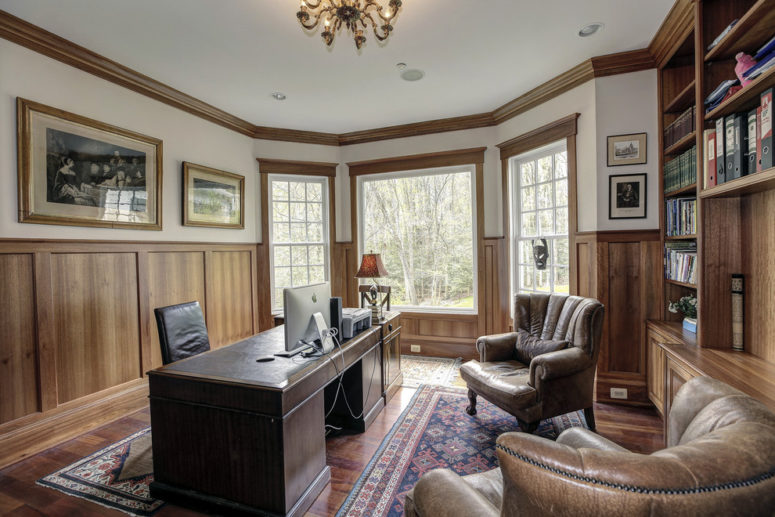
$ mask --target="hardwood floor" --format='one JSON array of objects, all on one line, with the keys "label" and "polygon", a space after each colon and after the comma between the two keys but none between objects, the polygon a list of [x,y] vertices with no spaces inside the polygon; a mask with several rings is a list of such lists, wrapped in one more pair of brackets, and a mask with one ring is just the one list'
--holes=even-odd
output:
[{"label": "hardwood floor", "polygon": [[[149,425],[150,416],[147,408],[27,459],[0,471],[0,514],[10,516],[121,516],[126,514],[35,484],[36,480]],[[401,388],[365,434],[334,437],[327,440],[327,461],[331,468],[331,482],[312,505],[308,515],[319,517],[334,515],[349,493],[353,485],[416,390],[409,388]],[[662,422],[655,410],[605,404],[595,404],[598,433],[634,451],[648,453],[663,447]],[[193,516],[202,514],[171,505],[166,505],[155,515],[160,516]]]}]

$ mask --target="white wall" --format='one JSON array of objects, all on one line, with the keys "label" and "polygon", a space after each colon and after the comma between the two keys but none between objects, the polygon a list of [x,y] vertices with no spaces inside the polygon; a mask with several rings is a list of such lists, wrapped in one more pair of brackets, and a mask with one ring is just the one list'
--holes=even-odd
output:
[{"label": "white wall", "polygon": [[[597,197],[598,201],[597,226],[598,231],[615,230],[646,229],[659,228],[658,159],[658,124],[657,71],[653,69],[643,71],[595,79],[597,150]],[[645,219],[616,219],[612,220],[608,218],[609,187],[609,176],[615,174],[630,174],[647,172],[647,207]],[[607,136],[635,133],[647,132],[647,164],[611,167],[607,167]]]},{"label": "white wall", "polygon": [[[257,167],[252,139],[126,89],[7,41],[0,38],[0,237],[11,238],[195,241],[210,242],[256,242],[258,238],[257,211]],[[16,97],[25,98],[163,140],[163,231],[156,231],[61,226],[18,223],[16,137]],[[246,193],[245,230],[182,227],[181,201],[182,161],[188,161],[244,175]]]}]

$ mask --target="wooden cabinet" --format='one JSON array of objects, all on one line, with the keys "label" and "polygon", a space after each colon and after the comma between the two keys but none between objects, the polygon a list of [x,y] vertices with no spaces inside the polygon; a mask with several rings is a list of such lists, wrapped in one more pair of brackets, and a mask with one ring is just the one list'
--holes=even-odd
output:
[{"label": "wooden cabinet", "polygon": [[[669,354],[665,354],[665,359],[664,392],[665,396],[664,401],[664,414],[669,415],[672,403],[679,389],[691,378],[702,375],[702,374],[676,358],[676,357]],[[667,427],[667,418],[664,423]]]},{"label": "wooden cabinet", "polygon": [[400,333],[401,329],[400,320],[400,313],[394,312],[388,312],[386,315],[386,320],[382,325],[383,379],[383,392],[386,402],[390,400],[400,386],[403,381],[401,369],[401,358]]},{"label": "wooden cabinet", "polygon": [[650,330],[647,339],[647,352],[648,356],[647,361],[647,374],[648,396],[660,414],[664,415],[665,371],[665,355],[657,334]]}]

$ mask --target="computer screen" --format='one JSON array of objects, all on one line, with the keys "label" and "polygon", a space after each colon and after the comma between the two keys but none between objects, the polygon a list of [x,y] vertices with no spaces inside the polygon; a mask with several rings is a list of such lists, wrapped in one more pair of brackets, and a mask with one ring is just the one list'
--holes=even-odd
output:
[{"label": "computer screen", "polygon": [[283,293],[284,297],[284,313],[285,345],[286,351],[291,351],[304,345],[303,341],[310,342],[320,338],[313,316],[316,312],[322,313],[326,326],[330,326],[330,308],[331,288],[328,282],[293,288],[285,288]]}]

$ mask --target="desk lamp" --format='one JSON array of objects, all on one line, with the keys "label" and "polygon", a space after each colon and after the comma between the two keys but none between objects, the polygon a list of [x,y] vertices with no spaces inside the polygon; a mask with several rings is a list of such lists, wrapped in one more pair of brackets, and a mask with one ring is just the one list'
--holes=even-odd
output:
[{"label": "desk lamp", "polygon": [[389,276],[381,260],[380,254],[368,253],[370,254],[363,254],[359,271],[355,275],[356,278],[372,278],[372,284],[367,300],[371,308],[372,314],[372,324],[379,324],[381,314],[381,303],[379,303],[379,286],[377,285],[376,278]]}]

